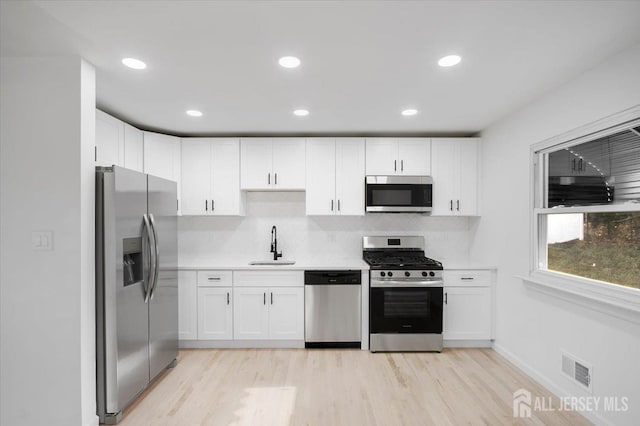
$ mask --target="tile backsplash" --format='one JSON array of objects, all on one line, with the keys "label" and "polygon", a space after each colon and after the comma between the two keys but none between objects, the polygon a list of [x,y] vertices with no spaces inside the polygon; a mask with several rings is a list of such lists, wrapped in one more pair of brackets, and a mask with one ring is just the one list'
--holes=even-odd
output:
[{"label": "tile backsplash", "polygon": [[284,258],[301,259],[361,258],[362,237],[366,235],[424,235],[426,243],[426,255],[445,263],[449,262],[459,264],[468,262],[471,233],[470,223],[473,219],[462,217],[433,217],[417,214],[371,214],[364,216],[305,216],[305,192],[248,192],[246,200],[246,217],[213,217],[185,216],[178,219],[179,237],[179,263],[196,260],[217,259],[269,259],[271,226],[276,225],[278,233],[278,249],[283,251]]}]

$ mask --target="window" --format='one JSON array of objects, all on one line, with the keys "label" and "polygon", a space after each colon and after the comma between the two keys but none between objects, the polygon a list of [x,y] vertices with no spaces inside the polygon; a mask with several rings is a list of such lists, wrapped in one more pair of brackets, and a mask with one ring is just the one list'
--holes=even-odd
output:
[{"label": "window", "polygon": [[602,283],[614,284],[640,290],[640,119],[636,119],[582,136],[558,140],[533,149],[535,194],[533,228],[535,245],[534,256],[534,272],[553,274],[560,277],[583,281],[592,280]]}]

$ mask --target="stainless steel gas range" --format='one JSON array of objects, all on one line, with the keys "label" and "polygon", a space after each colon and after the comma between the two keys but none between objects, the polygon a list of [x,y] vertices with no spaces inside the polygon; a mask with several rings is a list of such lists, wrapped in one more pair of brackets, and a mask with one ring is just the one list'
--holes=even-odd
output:
[{"label": "stainless steel gas range", "polygon": [[424,256],[424,238],[419,236],[372,236],[363,238],[363,258],[370,266],[370,323],[370,348],[371,352],[384,351],[442,351],[443,300],[443,268],[441,263]]}]

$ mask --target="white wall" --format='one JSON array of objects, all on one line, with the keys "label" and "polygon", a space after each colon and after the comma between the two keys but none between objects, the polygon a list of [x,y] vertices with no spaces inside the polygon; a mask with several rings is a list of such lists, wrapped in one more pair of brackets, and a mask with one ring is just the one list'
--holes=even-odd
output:
[{"label": "white wall", "polygon": [[[95,400],[94,263],[94,175],[93,166],[95,87],[95,69],[77,57],[21,58],[2,57],[0,83],[1,98],[0,117],[1,204],[0,209],[1,250],[0,295],[0,424],[15,426],[41,424],[66,426],[97,424]],[[31,238],[33,231],[53,231],[53,251],[33,251]]]},{"label": "white wall", "polygon": [[529,170],[530,145],[640,104],[640,44],[612,58],[483,131],[483,185],[482,194],[483,216],[474,226],[474,237],[470,251],[472,260],[498,265],[496,349],[508,355],[554,391],[563,395],[587,395],[560,374],[560,349],[565,350],[593,365],[593,394],[597,396],[626,396],[630,398],[630,411],[626,413],[598,412],[593,419],[600,423],[637,426],[640,416],[640,324],[612,317],[538,292],[526,286],[515,275],[528,275],[531,243],[529,230],[530,182]]},{"label": "white wall", "polygon": [[179,222],[179,264],[204,264],[222,259],[246,260],[269,259],[271,225],[277,225],[279,250],[283,249],[284,257],[302,261],[318,259],[358,259],[362,257],[362,237],[366,235],[424,235],[426,240],[426,255],[448,264],[467,263],[469,248],[469,226],[475,219],[459,217],[455,218],[431,217],[415,214],[372,214],[362,217],[341,217],[305,216],[305,197],[303,192],[249,192],[247,196],[246,217],[180,217]]}]

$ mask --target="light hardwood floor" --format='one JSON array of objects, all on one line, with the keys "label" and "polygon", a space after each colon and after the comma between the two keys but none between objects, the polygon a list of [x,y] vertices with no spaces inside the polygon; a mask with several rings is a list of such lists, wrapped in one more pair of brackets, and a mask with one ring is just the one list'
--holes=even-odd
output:
[{"label": "light hardwood floor", "polygon": [[[300,349],[210,350],[181,350],[177,367],[171,370],[126,411],[120,426],[145,425],[375,425],[497,425],[501,424],[572,425],[590,424],[584,417],[572,412],[533,412],[530,419],[513,418],[513,392],[523,387],[534,395],[548,398],[551,394],[491,349],[446,349],[441,353],[373,353],[357,350],[304,350]],[[558,401],[553,397],[553,406],[558,407]]]}]

